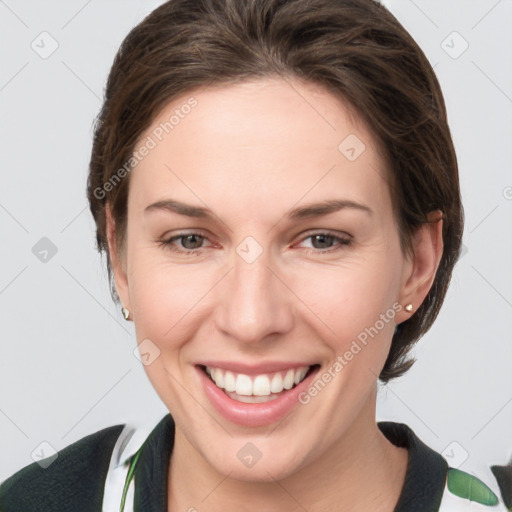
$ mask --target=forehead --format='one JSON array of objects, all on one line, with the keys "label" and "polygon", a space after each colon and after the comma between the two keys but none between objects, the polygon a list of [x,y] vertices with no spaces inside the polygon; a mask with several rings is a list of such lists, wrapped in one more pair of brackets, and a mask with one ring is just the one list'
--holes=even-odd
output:
[{"label": "forehead", "polygon": [[374,139],[362,120],[352,108],[317,85],[282,79],[263,79],[232,85],[218,86],[195,90],[176,98],[164,107],[138,141],[136,149],[148,144],[151,148],[132,172],[130,188],[141,202],[155,201],[177,193],[197,203],[199,198],[208,197],[210,202],[230,200],[249,207],[262,208],[277,204],[294,205],[303,197],[308,202],[338,193],[359,201],[372,196],[385,202],[389,199],[383,162]]}]

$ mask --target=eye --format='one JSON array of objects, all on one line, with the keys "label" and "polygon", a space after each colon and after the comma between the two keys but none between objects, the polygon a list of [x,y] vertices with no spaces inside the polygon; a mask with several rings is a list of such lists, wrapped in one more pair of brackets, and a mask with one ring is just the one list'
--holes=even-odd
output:
[{"label": "eye", "polygon": [[316,232],[305,237],[302,241],[311,240],[311,245],[314,250],[309,252],[329,253],[341,249],[341,247],[350,245],[352,241],[349,236],[340,237],[329,232]]},{"label": "eye", "polygon": [[202,242],[206,239],[202,236],[197,234],[187,234],[189,235],[184,235],[177,238],[182,241],[182,246],[186,249],[196,249],[202,247]]},{"label": "eye", "polygon": [[[190,233],[183,233],[158,241],[158,244],[176,253],[180,253],[186,255],[193,255],[197,253],[205,247],[203,243],[209,239],[200,233],[196,232]],[[311,239],[311,249],[308,249],[308,252],[319,253],[329,253],[340,249],[344,246],[350,245],[352,241],[350,236],[338,236],[329,232],[317,232],[309,235],[302,239],[302,243]]]},{"label": "eye", "polygon": [[[159,241],[158,243],[174,252],[186,254],[193,254],[197,253],[199,249],[203,248],[203,242],[208,239],[200,233],[192,232],[190,233],[184,233]],[[175,245],[177,241],[181,247]]]}]

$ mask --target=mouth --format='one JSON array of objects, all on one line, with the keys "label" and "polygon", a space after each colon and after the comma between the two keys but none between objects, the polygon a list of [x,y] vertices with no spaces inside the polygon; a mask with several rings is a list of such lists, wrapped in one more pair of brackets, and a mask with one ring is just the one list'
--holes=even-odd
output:
[{"label": "mouth", "polygon": [[257,404],[269,402],[277,399],[295,388],[305,380],[320,367],[319,363],[314,365],[297,367],[275,372],[252,375],[231,371],[216,367],[201,365],[198,366],[208,377],[210,381],[214,383],[216,387],[223,391],[229,398],[235,401],[250,404]]},{"label": "mouth", "polygon": [[[239,363],[227,362],[204,361],[195,365],[204,394],[215,410],[230,423],[252,428],[268,426],[282,421],[302,403],[299,399],[300,395],[306,391],[321,368],[321,364],[267,362],[256,367]],[[310,409],[302,408],[302,414],[309,414]]]}]

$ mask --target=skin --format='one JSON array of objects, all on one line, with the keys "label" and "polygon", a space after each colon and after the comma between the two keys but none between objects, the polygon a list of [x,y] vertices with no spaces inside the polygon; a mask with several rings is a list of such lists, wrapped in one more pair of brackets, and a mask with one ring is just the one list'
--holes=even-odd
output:
[{"label": "skin", "polygon": [[[157,393],[171,412],[177,426],[169,473],[169,510],[225,510],[392,511],[401,492],[407,464],[407,450],[393,446],[379,431],[375,419],[377,378],[386,360],[395,326],[412,315],[402,308],[308,405],[298,404],[282,422],[262,427],[245,427],[229,422],[215,410],[204,393],[194,365],[205,358],[256,363],[267,361],[316,361],[324,372],[364,329],[372,325],[394,304],[413,304],[416,311],[430,289],[442,254],[442,220],[424,225],[413,238],[414,256],[407,256],[401,252],[384,161],[371,134],[356,112],[317,85],[275,78],[194,91],[169,103],[139,140],[143,140],[193,95],[199,103],[135,168],[130,175],[127,233],[123,250],[117,251],[114,243],[115,223],[108,217],[110,248],[116,285],[122,304],[130,310],[139,343],[148,337],[161,353],[145,370]],[[329,199],[348,199],[368,206],[372,213],[350,207],[319,217],[290,220],[285,217],[290,209]],[[144,211],[148,205],[168,198],[213,210],[214,220],[191,218],[165,210]],[[355,161],[349,161],[337,148],[348,134],[355,134],[367,147]],[[264,251],[253,263],[247,263],[235,250],[250,235]],[[235,455],[249,441],[261,451],[262,459],[249,469]],[[323,245],[310,235],[327,232],[352,241],[345,246],[332,239]],[[192,230],[206,239],[176,239],[165,247],[160,242]],[[184,251],[199,247],[195,254],[176,253],[170,247]]]}]

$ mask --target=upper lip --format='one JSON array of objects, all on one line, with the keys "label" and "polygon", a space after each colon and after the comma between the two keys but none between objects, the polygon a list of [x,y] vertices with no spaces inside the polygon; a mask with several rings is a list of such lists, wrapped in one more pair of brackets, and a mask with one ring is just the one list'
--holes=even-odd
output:
[{"label": "upper lip", "polygon": [[310,367],[319,363],[291,361],[287,362],[282,361],[264,362],[257,364],[251,364],[231,361],[205,360],[197,363],[198,365],[207,367],[218,368],[240,374],[251,375],[257,375],[282,371],[303,367]]}]

